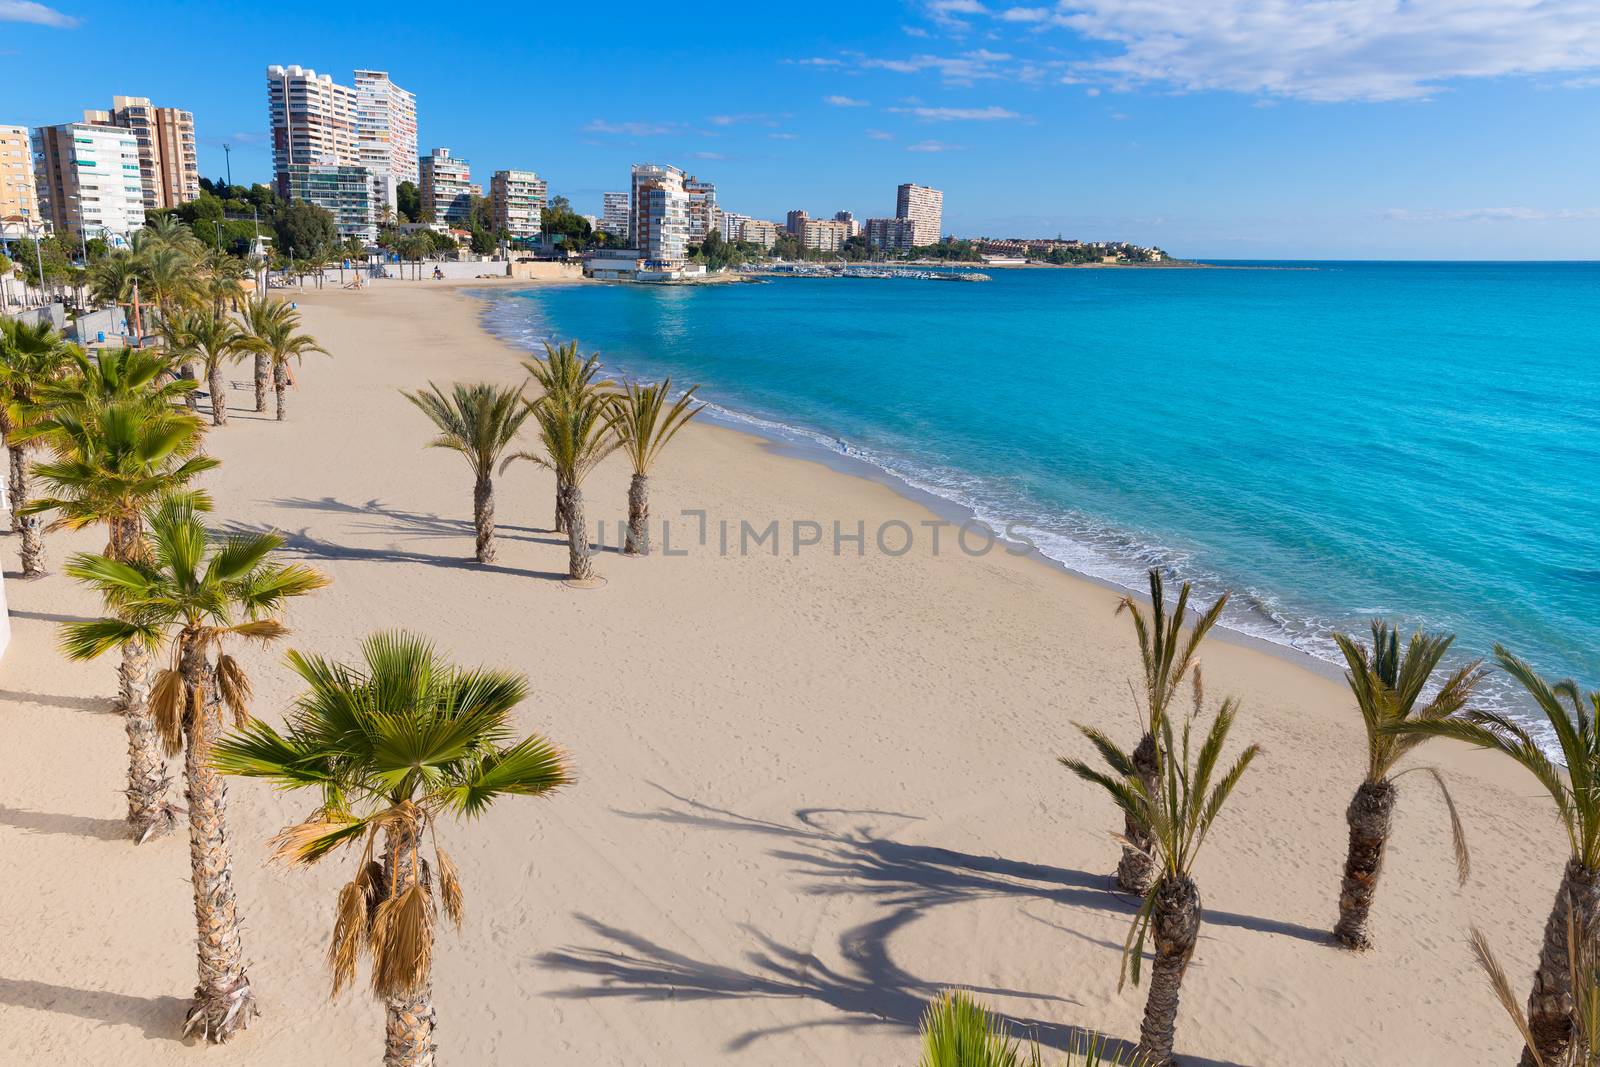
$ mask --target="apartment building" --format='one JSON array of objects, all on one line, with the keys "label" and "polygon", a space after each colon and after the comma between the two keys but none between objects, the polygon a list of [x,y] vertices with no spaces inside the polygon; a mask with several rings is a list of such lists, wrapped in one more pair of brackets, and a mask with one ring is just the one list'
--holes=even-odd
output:
[{"label": "apartment building", "polygon": [[420,158],[420,195],[423,212],[432,211],[432,221],[462,223],[469,219],[474,186],[471,180],[470,165],[467,160],[451,156],[449,148],[434,148],[429,155]]},{"label": "apartment building", "polygon": [[865,231],[868,248],[872,251],[893,251],[908,250],[920,243],[917,239],[916,222],[907,218],[874,218],[866,220]]},{"label": "apartment building", "polygon": [[24,126],[0,125],[0,227],[15,226],[20,233],[40,224],[41,216],[36,188],[29,128]]},{"label": "apartment building", "polygon": [[[356,165],[300,164],[289,164],[284,176],[288,198],[307,201],[329,212],[341,237],[357,237],[369,243],[376,240],[380,207],[375,195],[370,171],[365,167]],[[298,250],[297,255],[310,250]]]},{"label": "apartment building", "polygon": [[852,212],[846,210],[842,210],[835,213],[834,217],[834,221],[843,222],[849,227],[849,236],[855,236],[861,233],[861,222],[855,218]]},{"label": "apartment building", "polygon": [[671,270],[686,264],[689,229],[689,199],[684,187],[685,176],[675,167],[651,164],[637,164],[631,169],[630,242],[636,247],[647,267]]},{"label": "apartment building", "polygon": [[534,172],[507,169],[494,172],[491,181],[491,202],[496,229],[505,231],[511,240],[527,240],[538,236],[542,229],[542,212],[547,202],[547,183]]},{"label": "apartment building", "polygon": [[808,249],[829,252],[836,252],[842,250],[846,241],[852,236],[851,227],[848,222],[837,220],[805,219],[800,239],[803,246]]},{"label": "apartment building", "polygon": [[740,239],[741,228],[744,222],[752,220],[750,216],[723,210],[719,211],[718,224],[717,230],[725,241],[735,241]]},{"label": "apartment building", "polygon": [[138,140],[129,129],[89,123],[70,123],[37,128],[32,135],[36,186],[41,217],[48,220],[57,233],[80,238],[105,238],[115,244],[144,225],[146,209]]},{"label": "apartment building", "polygon": [[800,239],[803,235],[804,225],[808,218],[807,213],[803,210],[792,210],[787,213],[785,230],[788,234]]},{"label": "apartment building", "polygon": [[298,164],[338,167],[360,165],[357,136],[357,95],[354,89],[335,83],[331,76],[295,65],[286,67],[275,65],[267,67],[269,124],[272,132],[274,176],[279,195],[289,196],[289,166]]},{"label": "apartment building", "polygon": [[194,120],[191,112],[175,108],[153,106],[149,98],[115,96],[110,110],[85,110],[85,123],[126,129],[133,133],[138,146],[144,205],[147,210],[168,209],[198,199],[200,191]]},{"label": "apartment building", "polygon": [[897,188],[896,217],[909,220],[914,224],[914,245],[921,246],[935,244],[941,239],[943,191],[906,182]]},{"label": "apartment building", "polygon": [[368,168],[371,173],[375,197],[380,208],[397,206],[397,186],[402,182],[419,183],[416,104],[414,95],[395,84],[386,71],[356,70],[354,76],[356,158],[351,161]]},{"label": "apartment building", "polygon": [[741,223],[738,239],[758,246],[770,250],[784,231],[777,223],[765,220],[747,218]]},{"label": "apartment building", "polygon": [[684,190],[688,200],[689,244],[701,244],[707,235],[718,228],[718,206],[716,200],[716,187],[714,183],[691,176],[684,180]]},{"label": "apartment building", "polygon": [[630,241],[629,214],[629,194],[625,192],[603,192],[602,200],[601,228],[607,233],[619,239],[625,244]]}]

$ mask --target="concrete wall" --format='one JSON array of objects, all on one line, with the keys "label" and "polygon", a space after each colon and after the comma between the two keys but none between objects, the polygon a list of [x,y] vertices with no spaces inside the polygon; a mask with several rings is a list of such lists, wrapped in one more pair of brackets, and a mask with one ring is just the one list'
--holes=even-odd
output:
[{"label": "concrete wall", "polygon": [[581,261],[574,260],[570,262],[550,261],[537,261],[522,263],[513,261],[509,266],[509,276],[516,279],[550,281],[568,281],[582,278]]},{"label": "concrete wall", "polygon": [[29,325],[34,325],[41,321],[48,321],[58,331],[64,330],[66,323],[64,306],[59,303],[54,303],[47,306],[15,311],[7,311],[8,316]]},{"label": "concrete wall", "polygon": [[80,315],[74,325],[73,339],[82,344],[88,344],[96,341],[99,333],[104,332],[109,342],[121,338],[126,343],[128,330],[124,311],[119,307],[112,309],[106,309]]}]

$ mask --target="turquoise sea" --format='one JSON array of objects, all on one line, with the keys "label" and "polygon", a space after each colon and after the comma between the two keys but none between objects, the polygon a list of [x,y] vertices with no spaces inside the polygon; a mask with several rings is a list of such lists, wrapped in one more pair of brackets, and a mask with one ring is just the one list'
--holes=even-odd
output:
[{"label": "turquoise sea", "polygon": [[1498,640],[1550,673],[1600,687],[1600,264],[1396,263],[1228,264],[1245,269],[992,270],[990,283],[827,279],[691,288],[573,286],[491,294],[486,324],[519,344],[575,337],[617,373],[698,383],[724,416],[786,439],[855,456],[1000,526],[1024,526],[1041,551],[1073,569],[1130,586],[1153,564],[1194,582],[1203,595],[1232,590],[1231,627],[1330,659],[1334,629],[1363,631],[1373,615],[1456,633],[1462,656],[1487,655]]}]

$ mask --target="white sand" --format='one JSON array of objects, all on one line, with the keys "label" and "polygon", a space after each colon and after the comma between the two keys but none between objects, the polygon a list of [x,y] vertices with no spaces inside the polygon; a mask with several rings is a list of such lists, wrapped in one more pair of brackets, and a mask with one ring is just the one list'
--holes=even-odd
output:
[{"label": "white sand", "polygon": [[[415,627],[458,657],[527,671],[536,693],[521,720],[571,748],[580,783],[551,801],[508,800],[476,825],[443,828],[468,890],[468,927],[442,940],[435,967],[441,1063],[910,1065],[919,1011],[942,986],[966,985],[1051,1038],[1071,1024],[1136,1037],[1144,990],[1115,990],[1130,904],[1106,892],[1117,849],[1111,805],[1055,764],[1057,753],[1088,753],[1071,720],[1103,724],[1132,743],[1133,637],[1110,592],[1029,559],[917,548],[903,559],[818,548],[742,557],[695,545],[686,557],[598,558],[605,589],[579,592],[559,584],[567,549],[550,534],[551,476],[525,464],[500,481],[498,565],[471,565],[470,476],[458,456],[421,449],[428,427],[396,390],[456,379],[518,380],[517,354],[476,327],[476,303],[445,286],[392,284],[374,291],[304,294],[308,326],[337,356],[307,363],[286,425],[246,413],[248,368],[235,370],[234,421],[215,434],[217,521],[278,528],[335,583],[293,611],[291,645],[345,657],[375,627]],[[1213,835],[1196,873],[1208,914],[1180,1013],[1179,1050],[1190,1064],[1505,1064],[1519,1044],[1472,964],[1463,938],[1470,921],[1484,926],[1523,989],[1566,847],[1534,783],[1486,756],[1436,742],[1422,754],[1449,772],[1476,852],[1473,882],[1456,890],[1442,803],[1423,776],[1408,776],[1376,911],[1377,951],[1356,957],[1327,945],[1345,843],[1344,808],[1365,764],[1360,725],[1343,686],[1269,654],[1215,640],[1203,656],[1209,691],[1244,699],[1236,739],[1266,746]],[[97,612],[93,599],[60,575],[17,581],[14,535],[4,545],[15,638],[0,668],[0,852],[9,868],[0,913],[0,1064],[369,1065],[381,1057],[382,1009],[360,991],[330,1005],[322,957],[344,857],[308,873],[266,867],[266,839],[314,801],[237,781],[230,792],[235,875],[262,1018],[228,1047],[186,1051],[176,1036],[194,974],[186,837],[136,849],[122,839],[123,727],[109,711],[114,663],[70,664],[54,651],[57,623]],[[933,517],[885,487],[772,453],[749,436],[698,425],[675,441],[653,483],[657,517],[703,507],[716,519],[910,522]],[[275,721],[297,690],[278,650],[249,653],[260,715]],[[588,484],[591,518],[625,511],[626,470],[616,456]],[[96,536],[50,536],[52,568]]]}]

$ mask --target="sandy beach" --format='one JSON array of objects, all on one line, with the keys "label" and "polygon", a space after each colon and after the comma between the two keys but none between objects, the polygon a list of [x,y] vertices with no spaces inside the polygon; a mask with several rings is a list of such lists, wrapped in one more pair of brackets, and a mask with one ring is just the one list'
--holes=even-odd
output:
[{"label": "sandy beach", "polygon": [[[520,381],[524,355],[483,332],[469,286],[386,282],[369,290],[296,293],[308,328],[334,356],[306,361],[283,425],[249,411],[248,367],[234,369],[230,425],[209,434],[217,524],[283,530],[292,555],[326,571],[333,585],[294,607],[286,644],[245,652],[260,716],[276,723],[298,690],[281,657],[288,646],[349,658],[366,632],[400,625],[432,636],[453,657],[526,671],[534,692],[520,719],[569,749],[579,782],[550,801],[505,801],[474,825],[440,827],[467,889],[466,930],[442,936],[434,967],[442,1064],[911,1066],[920,1012],[943,987],[967,987],[1053,1045],[1074,1025],[1136,1038],[1145,990],[1117,990],[1118,959],[1134,903],[1109,891],[1121,817],[1055,759],[1092,753],[1071,722],[1097,724],[1132,745],[1135,643],[1114,591],[1001,548],[970,556],[947,527],[935,552],[928,509],[886,486],[779,453],[756,437],[697,423],[675,439],[652,482],[655,519],[671,519],[671,554],[636,560],[601,551],[599,590],[565,586],[566,540],[551,533],[552,476],[524,463],[498,481],[499,560],[473,565],[470,475],[458,456],[424,448],[428,424],[398,393],[435,380]],[[1469,955],[1467,925],[1483,927],[1522,994],[1567,849],[1546,797],[1505,761],[1435,741],[1419,754],[1450,777],[1474,851],[1473,879],[1457,890],[1443,803],[1423,775],[1406,776],[1374,921],[1375,951],[1353,956],[1329,944],[1346,841],[1345,809],[1366,762],[1360,721],[1343,682],[1240,642],[1210,640],[1202,656],[1208,692],[1242,699],[1235,740],[1264,746],[1198,862],[1206,917],[1178,1019],[1180,1062],[1196,1065],[1508,1065],[1521,1045]],[[292,1067],[375,1063],[381,1056],[383,1010],[360,989],[330,1004],[323,958],[344,858],[305,873],[266,865],[268,838],[311,806],[253,780],[230,783],[235,878],[262,1018],[228,1046],[188,1048],[177,1036],[195,972],[185,836],[135,849],[123,837],[124,728],[111,711],[114,662],[69,663],[56,652],[57,624],[99,613],[93,597],[58,572],[70,552],[101,547],[95,534],[49,536],[49,577],[17,581],[15,534],[3,544],[14,638],[0,665],[0,848],[11,868],[0,906],[0,1063]],[[626,505],[627,468],[614,456],[586,484],[589,513],[613,547]],[[776,519],[779,542],[740,546],[741,521],[761,533]],[[867,536],[834,552],[833,527]]]}]

